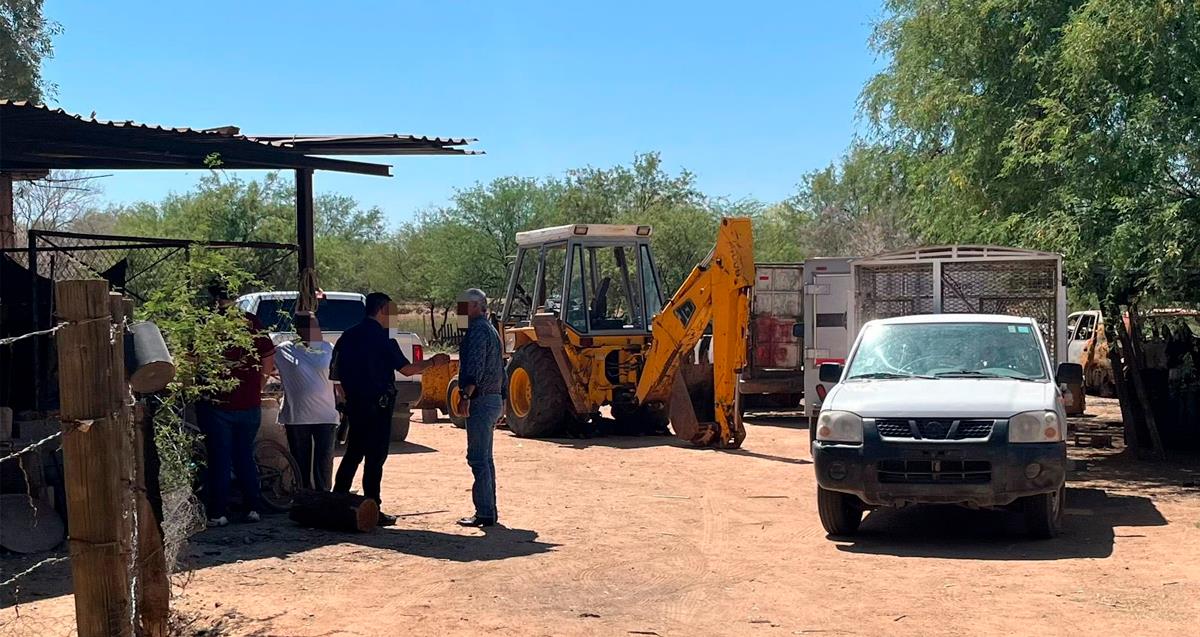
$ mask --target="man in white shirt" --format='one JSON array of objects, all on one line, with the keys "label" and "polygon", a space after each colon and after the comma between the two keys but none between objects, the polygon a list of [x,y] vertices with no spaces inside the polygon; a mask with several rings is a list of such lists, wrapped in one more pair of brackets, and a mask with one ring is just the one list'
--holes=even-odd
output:
[{"label": "man in white shirt", "polygon": [[307,313],[298,313],[293,320],[300,340],[279,345],[276,349],[276,366],[284,391],[284,399],[279,415],[280,422],[284,424],[289,446],[301,469],[301,487],[327,492],[332,485],[334,438],[339,417],[335,401],[335,386],[328,376],[334,347],[323,340],[317,318]]}]

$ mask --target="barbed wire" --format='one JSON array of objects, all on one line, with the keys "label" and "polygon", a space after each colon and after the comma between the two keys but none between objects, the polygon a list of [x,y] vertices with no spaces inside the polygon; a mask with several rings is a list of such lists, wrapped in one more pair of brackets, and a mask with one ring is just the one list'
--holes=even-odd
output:
[{"label": "barbed wire", "polygon": [[68,323],[61,323],[53,327],[45,330],[36,331],[12,337],[0,338],[0,346],[12,344],[24,339],[41,336],[51,335],[63,328]]},{"label": "barbed wire", "polygon": [[57,556],[55,557],[47,558],[30,566],[23,571],[14,575],[7,580],[0,582],[0,587],[5,587],[14,584],[24,577],[29,575],[38,569],[47,566],[57,563],[69,561],[69,556]]},{"label": "barbed wire", "polygon": [[103,316],[96,318],[60,323],[51,328],[27,333],[15,336],[0,338],[0,346],[10,345],[24,339],[40,336],[45,336],[52,335],[69,325],[82,325],[95,322],[112,320],[112,316]]},{"label": "barbed wire", "polygon": [[0,464],[6,461],[17,459],[21,456],[53,440],[62,436],[62,432],[58,431],[21,449],[0,458]]}]

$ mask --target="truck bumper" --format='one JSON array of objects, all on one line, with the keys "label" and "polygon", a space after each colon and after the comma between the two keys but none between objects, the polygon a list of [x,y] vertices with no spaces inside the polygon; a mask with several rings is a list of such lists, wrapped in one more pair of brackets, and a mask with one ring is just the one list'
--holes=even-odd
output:
[{"label": "truck bumper", "polygon": [[802,394],[804,390],[803,376],[798,373],[790,376],[773,376],[753,378],[742,378],[739,382],[738,388],[740,393],[745,394]]},{"label": "truck bumper", "polygon": [[1066,461],[1065,442],[1007,444],[1007,426],[997,427],[990,440],[975,442],[941,441],[897,441],[881,439],[873,426],[865,426],[863,444],[844,444],[813,441],[812,452],[818,484],[828,490],[854,494],[871,506],[899,506],[924,503],[958,504],[973,507],[999,507],[1007,505],[1022,497],[1055,491],[1064,484]]},{"label": "truck bumper", "polygon": [[396,381],[395,385],[396,391],[396,404],[412,404],[417,402],[421,396],[422,387],[420,381]]}]

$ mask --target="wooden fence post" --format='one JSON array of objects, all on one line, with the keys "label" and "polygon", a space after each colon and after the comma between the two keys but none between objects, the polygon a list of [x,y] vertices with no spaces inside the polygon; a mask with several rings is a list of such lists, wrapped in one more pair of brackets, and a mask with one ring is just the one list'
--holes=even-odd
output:
[{"label": "wooden fence post", "polygon": [[130,423],[124,401],[123,335],[112,331],[107,281],[97,280],[59,281],[55,286],[55,305],[58,315],[68,323],[57,336],[63,448],[65,493],[67,502],[70,557],[79,637],[127,637],[133,635],[127,546],[128,526],[123,517],[129,500],[127,450]]},{"label": "wooden fence post", "polygon": [[[168,631],[170,586],[166,565],[162,533],[148,496],[146,474],[145,452],[147,440],[153,445],[153,434],[147,435],[146,428],[154,426],[145,419],[144,411],[139,406],[134,413],[131,443],[126,452],[133,461],[133,496],[135,500],[137,545],[135,558],[137,622],[134,633],[139,637],[166,637]],[[113,321],[118,324],[132,318],[132,303],[120,294],[113,292],[109,296]],[[127,376],[135,371],[127,369]]]},{"label": "wooden fence post", "polygon": [[[1124,345],[1128,345],[1129,351],[1128,362],[1134,393],[1141,408],[1143,418],[1150,437],[1151,446],[1149,458],[1159,460],[1165,459],[1165,453],[1153,408],[1142,372],[1141,327],[1137,304],[1131,304],[1128,308],[1129,330],[1125,330],[1123,321],[1118,324]],[[1139,451],[1142,449],[1139,440]]]}]

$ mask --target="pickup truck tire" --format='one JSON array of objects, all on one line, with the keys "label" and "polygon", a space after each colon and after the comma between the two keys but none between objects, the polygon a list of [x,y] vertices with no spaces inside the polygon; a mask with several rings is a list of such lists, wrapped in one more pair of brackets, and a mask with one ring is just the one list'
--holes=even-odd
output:
[{"label": "pickup truck tire", "polygon": [[520,348],[513,355],[506,371],[509,381],[509,398],[505,405],[506,418],[510,431],[521,438],[533,438],[549,436],[559,431],[570,416],[570,398],[552,352],[536,345],[532,344]]},{"label": "pickup truck tire", "polygon": [[1055,492],[1030,496],[1023,499],[1023,507],[1027,528],[1031,536],[1040,539],[1051,539],[1057,536],[1061,530],[1061,525],[1066,486],[1062,486]]},{"label": "pickup truck tire", "polygon": [[823,527],[830,536],[850,536],[856,533],[861,523],[863,512],[862,504],[857,497],[853,495],[827,490],[818,486],[817,500],[819,516]]},{"label": "pickup truck tire", "polygon": [[393,409],[391,421],[391,442],[404,442],[409,434],[411,419],[411,411],[409,403],[396,403]]},{"label": "pickup truck tire", "polygon": [[466,417],[458,414],[456,408],[460,402],[458,378],[454,377],[450,381],[447,387],[446,401],[447,409],[447,414],[452,423],[457,428],[466,429]]}]

